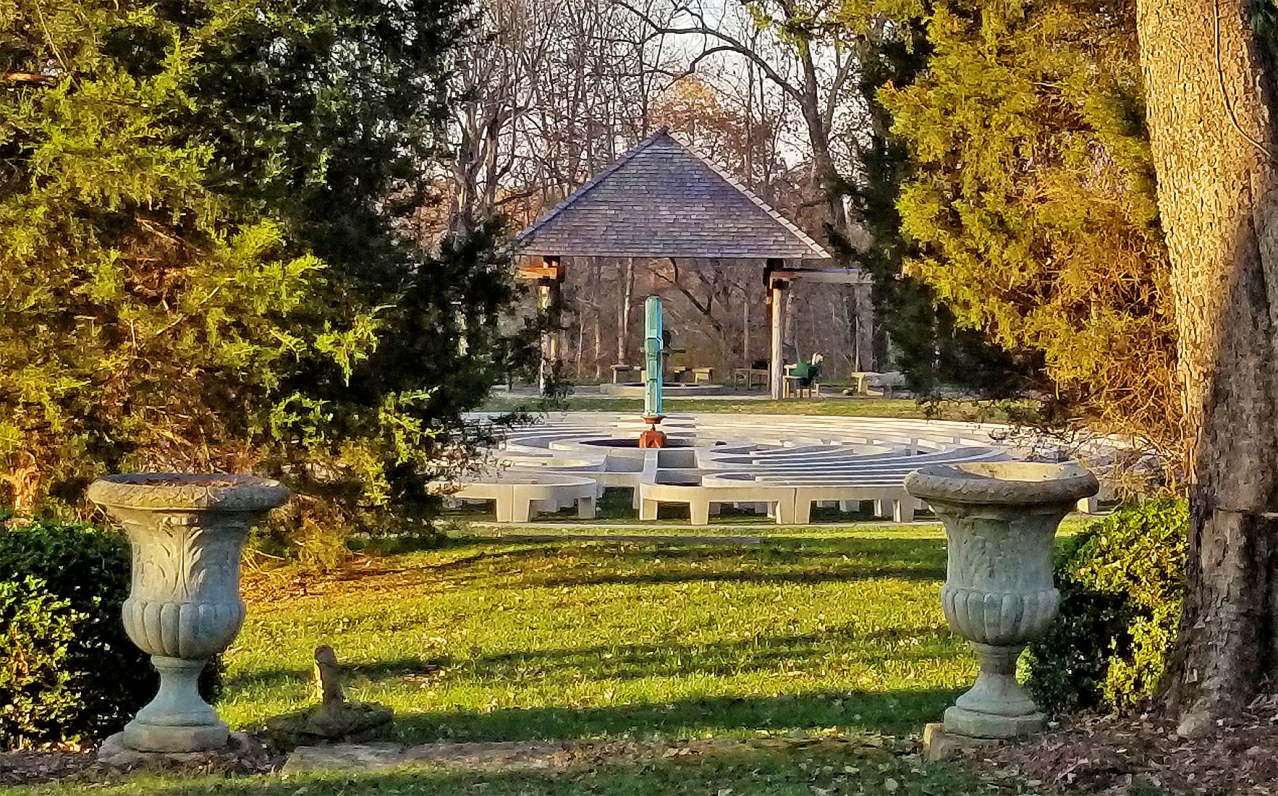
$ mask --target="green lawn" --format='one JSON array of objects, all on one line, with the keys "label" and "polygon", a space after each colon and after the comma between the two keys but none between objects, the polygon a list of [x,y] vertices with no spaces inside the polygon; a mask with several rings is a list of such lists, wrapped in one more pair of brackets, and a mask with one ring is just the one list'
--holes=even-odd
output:
[{"label": "green lawn", "polygon": [[[937,597],[946,559],[938,526],[858,526],[824,538],[776,538],[750,546],[560,541],[517,543],[469,539],[438,550],[369,557],[349,574],[316,580],[283,570],[248,578],[249,618],[228,659],[227,694],[218,708],[235,729],[257,729],[267,717],[293,710],[308,700],[312,650],[331,643],[350,672],[348,696],[394,706],[399,740],[414,742],[439,740],[558,741],[626,740],[663,745],[703,738],[747,739],[748,748],[705,758],[605,761],[565,773],[476,774],[439,771],[212,780],[131,776],[116,784],[98,783],[95,794],[338,794],[404,793],[569,794],[825,794],[894,792],[937,795],[995,792],[952,766],[924,766],[904,752],[976,673],[974,657],[946,628]],[[25,795],[83,793],[85,782],[14,790]]]},{"label": "green lawn", "polygon": [[666,546],[650,544],[473,542],[452,548],[373,560],[374,571],[354,579],[316,584],[312,595],[255,603],[230,659],[228,694],[220,709],[232,725],[249,727],[306,699],[311,653],[317,644],[330,643],[354,670],[349,689],[354,698],[390,703],[400,716],[399,731],[405,740],[500,740],[626,737],[747,737],[770,733],[915,733],[976,671],[972,657],[945,627],[936,592],[944,570],[942,536],[933,529],[903,538],[874,538],[861,531],[840,540],[787,540],[752,546]]},{"label": "green lawn", "polygon": [[806,748],[774,750],[765,748],[703,756],[585,765],[566,772],[547,773],[531,771],[478,774],[425,769],[316,775],[242,777],[230,779],[207,777],[176,778],[151,775],[116,776],[110,781],[65,783],[56,787],[10,789],[14,796],[78,796],[89,793],[111,796],[356,796],[399,794],[419,796],[572,796],[840,796],[855,794],[878,796],[982,796],[988,794],[1043,793],[1042,789],[983,781],[952,765],[923,765],[913,756],[905,757],[871,747],[819,744]]},{"label": "green lawn", "polygon": [[[949,401],[937,404],[921,403],[913,399],[857,398],[817,399],[777,401],[756,399],[744,400],[706,398],[692,399],[669,398],[663,401],[664,411],[669,414],[702,412],[707,413],[764,414],[935,419],[977,422],[1006,422],[1007,414],[1001,406],[982,403]],[[591,396],[570,396],[553,407],[558,411],[642,412],[643,399],[606,398]],[[495,396],[482,407],[482,411],[493,412],[538,411],[536,399]]]}]

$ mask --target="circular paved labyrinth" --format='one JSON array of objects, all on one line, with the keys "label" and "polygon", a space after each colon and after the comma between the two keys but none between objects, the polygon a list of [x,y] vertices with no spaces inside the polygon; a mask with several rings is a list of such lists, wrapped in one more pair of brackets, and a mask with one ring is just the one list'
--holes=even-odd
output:
[{"label": "circular paved labyrinth", "polygon": [[638,416],[615,413],[563,413],[550,416],[545,422],[509,432],[490,471],[453,485],[456,499],[496,501],[498,522],[527,522],[541,512],[552,512],[576,505],[580,517],[594,517],[595,501],[607,487],[629,488],[641,520],[655,520],[660,504],[686,505],[692,525],[706,525],[723,505],[766,513],[781,524],[807,524],[814,504],[837,505],[845,511],[856,511],[864,501],[873,503],[875,516],[909,521],[920,504],[903,490],[905,474],[925,464],[985,461],[1019,458],[1015,450],[997,441],[1006,435],[1007,427],[956,422],[903,419],[727,414],[684,414],[668,416],[661,426],[668,436],[668,448],[640,449],[636,440],[646,426]]}]

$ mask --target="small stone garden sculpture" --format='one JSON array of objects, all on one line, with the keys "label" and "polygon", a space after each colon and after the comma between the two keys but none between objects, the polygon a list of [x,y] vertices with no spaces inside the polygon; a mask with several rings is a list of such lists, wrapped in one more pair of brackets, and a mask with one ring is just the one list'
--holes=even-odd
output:
[{"label": "small stone garden sculpture", "polygon": [[320,743],[351,742],[367,742],[380,736],[392,727],[393,709],[378,704],[346,701],[340,681],[340,668],[333,649],[323,644],[315,650],[314,681],[314,694],[320,701],[319,705],[294,714],[267,719],[269,741],[274,748],[287,749]]}]

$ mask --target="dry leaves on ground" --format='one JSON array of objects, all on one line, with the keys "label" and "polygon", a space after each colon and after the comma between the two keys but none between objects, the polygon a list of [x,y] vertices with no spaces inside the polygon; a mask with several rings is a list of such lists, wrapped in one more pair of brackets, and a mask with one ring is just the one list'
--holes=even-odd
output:
[{"label": "dry leaves on ground", "polygon": [[1233,723],[1223,724],[1209,737],[1190,739],[1177,735],[1175,722],[1149,714],[1127,717],[1086,717],[1067,722],[1035,742],[973,752],[974,763],[998,779],[1036,780],[1069,791],[1122,793],[1136,783],[1144,783],[1162,792],[1177,794],[1278,794],[1278,695],[1258,699]]}]

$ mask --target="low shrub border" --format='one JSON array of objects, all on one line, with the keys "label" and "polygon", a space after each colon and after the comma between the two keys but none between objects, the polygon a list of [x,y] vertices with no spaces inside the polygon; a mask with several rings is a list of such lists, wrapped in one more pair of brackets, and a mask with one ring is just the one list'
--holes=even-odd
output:
[{"label": "low shrub border", "polygon": [[[0,748],[23,748],[93,742],[121,729],[131,716],[155,694],[159,679],[146,656],[126,637],[120,609],[130,590],[130,558],[128,542],[118,534],[88,525],[42,521],[18,527],[0,525]],[[223,663],[218,659],[207,665],[200,685],[207,699],[215,698],[221,690]]]},{"label": "low shrub border", "polygon": [[1054,713],[1099,710],[1125,712],[1157,688],[1178,629],[1184,585],[1187,507],[1184,501],[1158,500],[1128,506],[1089,526],[1060,547],[1056,564],[1056,581],[1062,595],[1061,614],[1049,635],[1028,648],[1029,689],[1042,707]]}]

